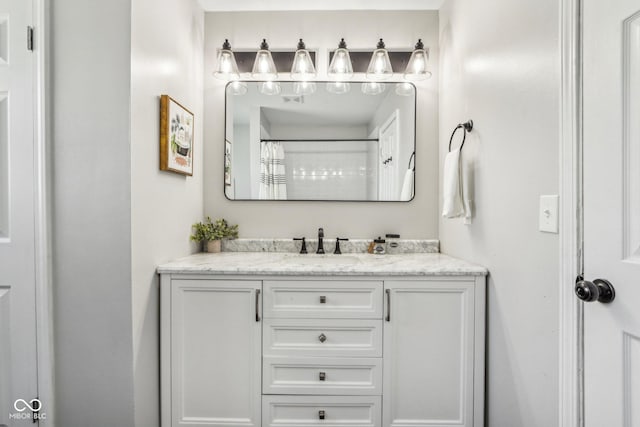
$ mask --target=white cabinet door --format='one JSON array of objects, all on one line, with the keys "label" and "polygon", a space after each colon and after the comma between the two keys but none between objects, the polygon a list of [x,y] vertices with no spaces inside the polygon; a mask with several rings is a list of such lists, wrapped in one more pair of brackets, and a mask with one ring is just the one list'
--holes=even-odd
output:
[{"label": "white cabinet door", "polygon": [[473,426],[474,352],[474,281],[385,281],[386,310],[384,323],[383,366],[383,427],[404,427],[409,425],[413,427],[451,425],[469,427]]},{"label": "white cabinet door", "polygon": [[259,310],[261,281],[223,280],[174,280],[171,283],[171,411],[171,427],[235,426],[259,427],[261,422],[261,327]]}]

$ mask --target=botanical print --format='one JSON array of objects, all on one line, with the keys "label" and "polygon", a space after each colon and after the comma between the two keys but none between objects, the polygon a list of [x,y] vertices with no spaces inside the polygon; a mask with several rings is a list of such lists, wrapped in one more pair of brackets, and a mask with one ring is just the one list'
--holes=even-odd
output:
[{"label": "botanical print", "polygon": [[194,119],[193,114],[167,95],[161,95],[161,170],[168,170],[188,175],[192,175],[193,171],[193,141]]}]

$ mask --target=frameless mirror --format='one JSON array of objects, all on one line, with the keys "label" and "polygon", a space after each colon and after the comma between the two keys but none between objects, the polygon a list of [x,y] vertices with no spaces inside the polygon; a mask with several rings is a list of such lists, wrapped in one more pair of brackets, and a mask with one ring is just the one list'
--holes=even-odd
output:
[{"label": "frameless mirror", "polygon": [[306,200],[359,201],[410,201],[414,195],[416,89],[412,83],[361,82],[274,82],[234,81],[226,86],[226,129],[224,177],[225,195],[229,200]]}]

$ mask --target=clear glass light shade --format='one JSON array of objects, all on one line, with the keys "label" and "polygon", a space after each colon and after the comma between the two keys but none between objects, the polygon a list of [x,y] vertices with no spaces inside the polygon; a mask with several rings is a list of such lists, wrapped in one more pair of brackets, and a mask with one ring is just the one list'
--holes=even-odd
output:
[{"label": "clear glass light shade", "polygon": [[213,72],[215,78],[227,80],[237,78],[239,77],[238,69],[233,52],[226,50],[221,50],[218,56],[218,64],[217,69]]},{"label": "clear glass light shade", "polygon": [[400,96],[410,96],[414,94],[415,92],[414,85],[410,83],[406,82],[396,83],[395,93]]},{"label": "clear glass light shade", "polygon": [[297,80],[306,80],[311,79],[316,77],[316,71],[313,62],[309,53],[306,49],[298,49],[295,53],[291,71],[291,78]]},{"label": "clear glass light shade", "polygon": [[308,95],[312,94],[316,92],[316,83],[312,82],[303,81],[301,82],[294,82],[293,85],[293,89],[295,94],[298,95]]},{"label": "clear glass light shade", "polygon": [[257,52],[252,71],[252,77],[258,80],[273,80],[277,78],[277,71],[270,51],[266,49],[262,49]]},{"label": "clear glass light shade", "polygon": [[279,82],[269,81],[268,81],[261,83],[259,91],[263,94],[266,95],[276,95],[280,94],[281,90],[281,87]]},{"label": "clear glass light shade", "polygon": [[334,82],[330,82],[326,84],[326,90],[331,93],[338,94],[343,94],[348,93],[351,89],[351,84],[347,82],[343,82],[338,81]]},{"label": "clear glass light shade", "polygon": [[217,79],[231,80],[239,78],[239,73],[235,57],[231,49],[231,45],[226,38],[222,48],[219,52],[217,59],[217,67],[213,74]]},{"label": "clear glass light shade", "polygon": [[231,94],[237,96],[243,95],[247,93],[248,87],[247,89],[247,85],[245,82],[237,81],[233,81],[228,84],[227,92]]},{"label": "clear glass light shade", "polygon": [[408,63],[404,74],[404,78],[408,80],[415,81],[424,80],[430,78],[432,74],[428,69],[428,56],[427,52],[423,49],[417,49],[413,51],[413,52]]},{"label": "clear glass light shade", "polygon": [[386,89],[385,85],[381,83],[377,82],[366,82],[361,85],[361,90],[364,94],[371,95],[377,95],[383,93]]},{"label": "clear glass light shade", "polygon": [[392,77],[393,72],[388,52],[385,48],[377,48],[373,53],[369,65],[367,69],[366,76],[368,79],[379,80],[383,80]]},{"label": "clear glass light shade", "polygon": [[333,79],[347,79],[353,77],[353,68],[349,53],[349,51],[345,48],[338,48],[334,53],[334,54],[327,72],[329,77]]}]

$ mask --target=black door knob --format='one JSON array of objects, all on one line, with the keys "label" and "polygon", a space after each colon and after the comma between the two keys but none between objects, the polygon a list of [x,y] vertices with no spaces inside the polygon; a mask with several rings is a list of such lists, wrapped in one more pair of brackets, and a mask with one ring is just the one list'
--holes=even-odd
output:
[{"label": "black door knob", "polygon": [[615,298],[615,290],[612,284],[608,281],[604,279],[595,279],[593,282],[585,280],[580,276],[576,279],[575,292],[578,298],[586,302],[598,301],[602,303],[611,303]]}]

